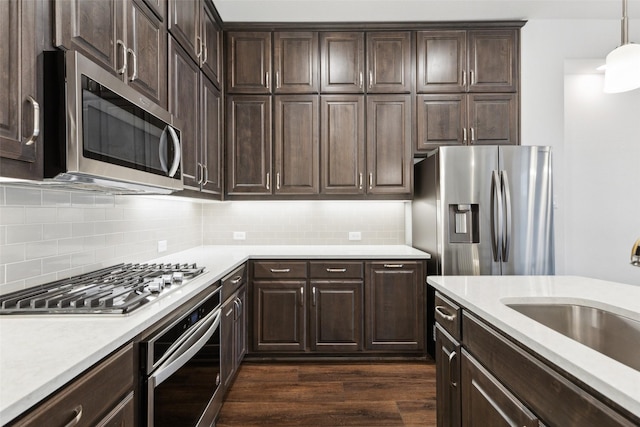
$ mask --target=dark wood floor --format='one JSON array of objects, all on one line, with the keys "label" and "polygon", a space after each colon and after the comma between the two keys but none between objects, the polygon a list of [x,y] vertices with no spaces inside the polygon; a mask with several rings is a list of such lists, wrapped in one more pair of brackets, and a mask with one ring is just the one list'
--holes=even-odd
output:
[{"label": "dark wood floor", "polygon": [[285,427],[302,426],[306,427],[359,426],[373,427],[412,426],[436,426],[435,367],[433,362],[419,362],[415,362],[335,363],[268,363],[244,362],[241,366],[236,379],[228,393],[221,411],[217,427],[233,427],[270,426]]}]

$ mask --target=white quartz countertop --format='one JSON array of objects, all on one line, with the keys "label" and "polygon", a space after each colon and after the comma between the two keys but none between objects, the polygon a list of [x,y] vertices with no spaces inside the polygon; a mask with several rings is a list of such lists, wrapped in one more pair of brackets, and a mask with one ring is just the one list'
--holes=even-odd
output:
[{"label": "white quartz countertop", "polygon": [[149,262],[194,263],[206,268],[206,272],[182,287],[176,289],[127,315],[28,315],[0,316],[0,425],[4,425],[34,405],[169,314],[189,299],[232,271],[236,267],[249,259],[429,259],[429,254],[404,245],[344,245],[309,246],[301,245],[276,245],[272,246],[203,246],[155,259]]},{"label": "white quartz countertop", "polygon": [[[429,276],[427,282],[447,296],[533,351],[604,395],[640,418],[640,372],[577,342],[553,330],[506,306],[505,303],[564,303],[585,305],[607,310],[640,321],[640,286],[629,285],[581,277],[568,276]],[[640,357],[640,342],[629,341],[628,346],[636,348],[631,350]]]}]

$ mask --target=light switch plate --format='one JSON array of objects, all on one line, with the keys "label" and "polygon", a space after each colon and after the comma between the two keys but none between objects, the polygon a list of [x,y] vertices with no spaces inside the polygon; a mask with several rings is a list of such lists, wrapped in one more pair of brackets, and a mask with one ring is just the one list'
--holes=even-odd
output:
[{"label": "light switch plate", "polygon": [[168,246],[167,244],[167,240],[160,240],[162,241],[158,241],[157,251],[160,253],[160,252],[164,252],[166,251]]},{"label": "light switch plate", "polygon": [[233,240],[245,240],[246,238],[246,232],[242,231],[234,231],[233,234]]},{"label": "light switch plate", "polygon": [[354,232],[349,232],[349,240],[352,241],[360,241],[362,237],[361,236],[361,232],[357,231],[352,231]]}]

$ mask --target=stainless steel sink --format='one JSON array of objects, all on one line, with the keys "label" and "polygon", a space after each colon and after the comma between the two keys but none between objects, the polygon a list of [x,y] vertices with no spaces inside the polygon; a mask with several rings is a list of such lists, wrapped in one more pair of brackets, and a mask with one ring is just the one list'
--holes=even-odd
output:
[{"label": "stainless steel sink", "polygon": [[544,303],[524,303],[520,304],[505,304],[509,307],[554,330],[620,362],[640,372],[640,321],[635,320],[612,312],[584,305]]}]

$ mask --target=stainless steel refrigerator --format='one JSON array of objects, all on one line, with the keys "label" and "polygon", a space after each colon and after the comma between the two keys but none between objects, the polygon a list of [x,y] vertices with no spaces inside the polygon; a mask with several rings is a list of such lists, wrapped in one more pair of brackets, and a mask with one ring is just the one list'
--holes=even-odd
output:
[{"label": "stainless steel refrigerator", "polygon": [[533,146],[466,146],[462,147],[442,147],[415,166],[415,191],[412,206],[412,230],[413,246],[432,254],[428,269],[428,275],[546,275],[555,273],[553,225],[551,147]]}]

